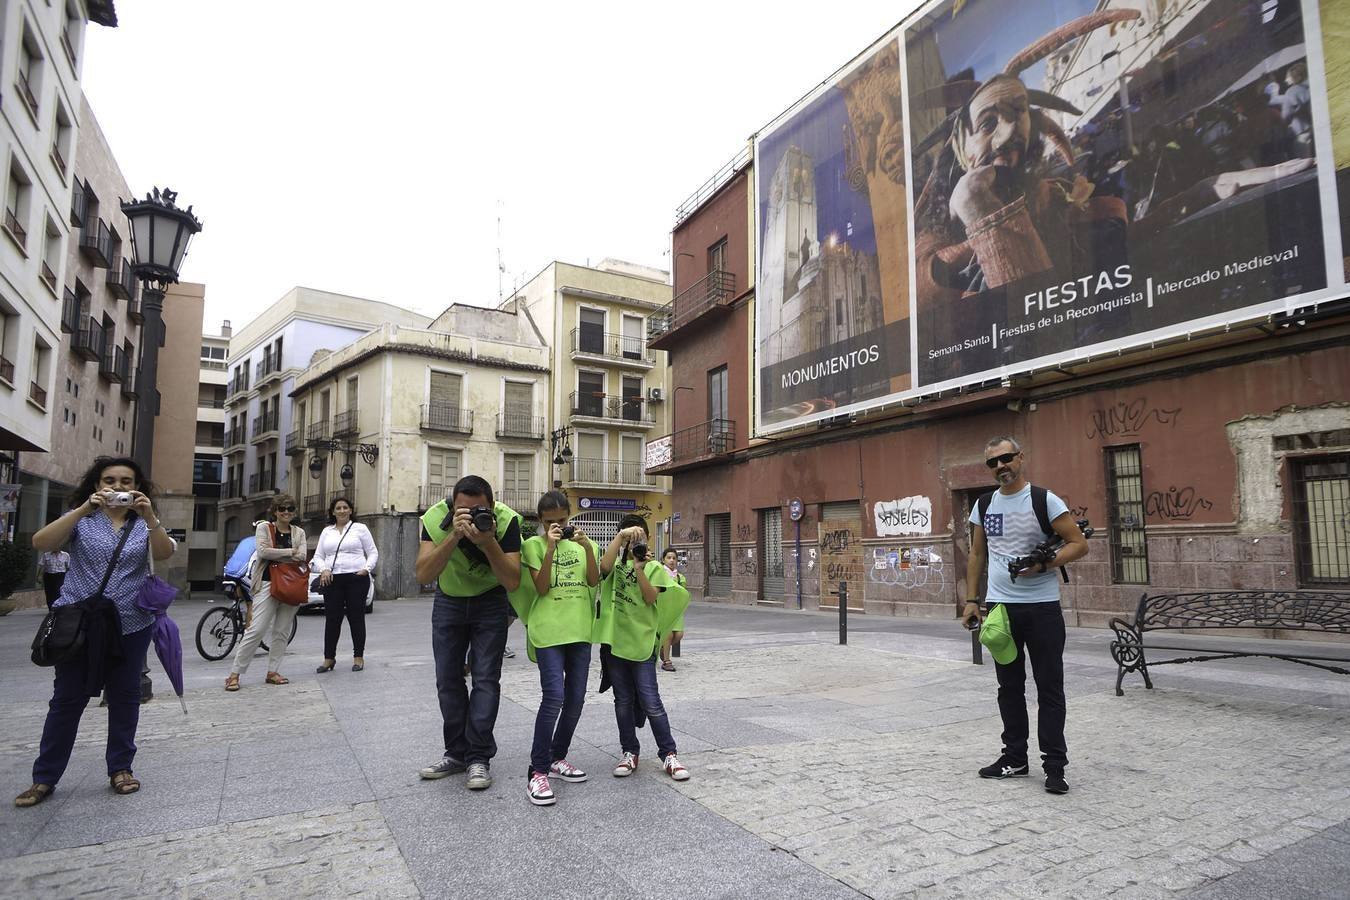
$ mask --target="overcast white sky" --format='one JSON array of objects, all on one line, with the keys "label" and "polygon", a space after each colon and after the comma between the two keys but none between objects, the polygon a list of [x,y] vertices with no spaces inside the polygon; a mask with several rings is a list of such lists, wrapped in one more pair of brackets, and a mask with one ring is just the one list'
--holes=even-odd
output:
[{"label": "overcast white sky", "polygon": [[745,139],[897,23],[916,1],[752,4],[695,1],[655,5],[626,2],[456,4],[415,0],[300,2],[296,0],[117,0],[118,29],[90,25],[82,83],[133,194],[168,185],[205,223],[190,250],[182,278],[207,284],[206,331],[215,332],[226,317],[238,328],[297,284],[387,301],[433,315],[453,301],[493,306],[498,296],[498,216],[506,293],[555,259],[584,264],[612,256],[666,269],[674,208],[743,147]]}]

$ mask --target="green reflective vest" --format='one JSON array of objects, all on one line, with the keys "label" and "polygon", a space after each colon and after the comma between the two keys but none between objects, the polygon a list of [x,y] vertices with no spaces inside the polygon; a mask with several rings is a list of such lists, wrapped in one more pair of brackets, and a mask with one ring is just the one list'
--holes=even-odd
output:
[{"label": "green reflective vest", "polygon": [[[455,551],[438,578],[438,586],[446,596],[459,597],[476,597],[501,584],[488,562],[473,559],[461,549]],[[446,533],[440,527],[449,510],[448,501],[441,501],[426,511],[421,518],[422,525],[434,543],[439,544],[445,539]],[[500,542],[513,521],[520,522],[520,515],[501,502],[494,502],[494,512],[496,523],[496,537]]]},{"label": "green reflective vest", "polygon": [[593,642],[610,645],[613,656],[632,661],[645,661],[652,656],[662,638],[682,616],[689,602],[689,594],[659,561],[649,559],[643,566],[649,582],[660,590],[655,605],[648,605],[642,597],[632,559],[616,563],[609,575],[602,581],[601,608],[593,633]]},{"label": "green reflective vest", "polygon": [[[522,589],[529,583],[529,602],[520,618],[527,627],[530,658],[534,660],[533,649],[580,642],[590,642],[594,623],[594,597],[596,589],[586,583],[587,553],[583,546],[571,540],[560,540],[555,547],[552,564],[547,573],[550,583],[550,590],[544,595],[537,594],[530,571],[522,571]],[[522,568],[539,571],[548,549],[545,537],[535,535],[522,544]]]}]

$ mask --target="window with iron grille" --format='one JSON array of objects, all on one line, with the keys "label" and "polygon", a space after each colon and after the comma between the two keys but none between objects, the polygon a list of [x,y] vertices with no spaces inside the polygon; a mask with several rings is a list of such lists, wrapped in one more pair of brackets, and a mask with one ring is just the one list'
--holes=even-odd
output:
[{"label": "window with iron grille", "polygon": [[781,593],[784,570],[782,535],[782,508],[759,509],[761,571],[763,576],[765,593]]},{"label": "window with iron grille", "polygon": [[1300,585],[1311,587],[1350,587],[1350,454],[1333,457],[1291,460],[1296,558]]},{"label": "window with iron grille", "polygon": [[1139,445],[1105,448],[1108,529],[1113,584],[1147,584],[1149,580],[1148,562],[1144,515],[1144,495],[1142,479],[1142,460]]}]

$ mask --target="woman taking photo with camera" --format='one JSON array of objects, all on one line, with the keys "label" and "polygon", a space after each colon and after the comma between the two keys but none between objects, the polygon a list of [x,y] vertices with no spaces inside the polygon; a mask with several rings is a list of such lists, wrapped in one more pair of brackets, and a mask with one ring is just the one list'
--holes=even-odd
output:
[{"label": "woman taking photo with camera", "polygon": [[90,699],[106,689],[109,722],[106,755],[109,782],[115,794],[132,794],[141,788],[132,771],[140,706],[140,682],[155,615],[136,606],[137,596],[150,573],[151,561],[171,558],[177,545],[162,526],[153,506],[154,486],[145,478],[139,464],[130,458],[98,457],[73,492],[74,508],[33,535],[32,546],[43,553],[68,547],[71,565],[52,610],[84,603],[86,641],[82,650],[69,660],[56,663],[53,689],[30,787],[16,798],[15,806],[31,808],[52,794],[69,761],[82,715]]},{"label": "woman taking photo with camera", "polygon": [[354,521],[354,507],[346,497],[337,497],[329,504],[329,524],[319,536],[310,569],[318,572],[326,619],[323,662],[316,671],[324,674],[334,669],[337,645],[345,615],[350,629],[353,646],[353,671],[362,671],[364,667],[365,625],[365,603],[369,590],[371,574],[378,560],[378,552],[367,526]]},{"label": "woman taking photo with camera", "polygon": [[225,682],[225,691],[238,691],[240,675],[245,674],[260,643],[266,638],[269,642],[268,669],[265,680],[268,685],[284,685],[290,683],[278,670],[289,640],[291,626],[299,607],[281,602],[272,595],[271,563],[305,563],[307,556],[306,533],[295,523],[296,502],[289,494],[280,494],[273,498],[269,519],[275,520],[259,522],[256,531],[256,560],[250,572],[250,584],[257,586],[253,598],[251,619],[237,652],[232,668]]}]

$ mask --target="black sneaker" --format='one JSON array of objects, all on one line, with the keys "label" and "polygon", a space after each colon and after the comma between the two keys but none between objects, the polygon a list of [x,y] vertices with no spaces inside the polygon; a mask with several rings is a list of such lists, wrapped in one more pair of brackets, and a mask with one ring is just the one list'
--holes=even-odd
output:
[{"label": "black sneaker", "polygon": [[1027,777],[1029,773],[1029,765],[1024,761],[1019,763],[1005,756],[1001,756],[996,762],[979,770],[978,775],[983,778],[1000,779],[1015,777]]},{"label": "black sneaker", "polygon": [[1067,794],[1069,791],[1069,785],[1064,776],[1062,771],[1047,771],[1044,785],[1047,792],[1054,794]]}]

